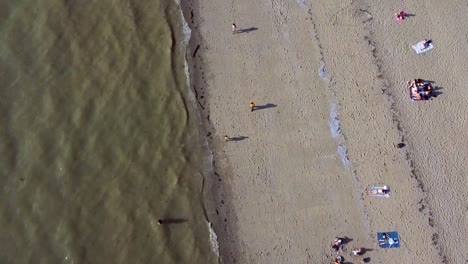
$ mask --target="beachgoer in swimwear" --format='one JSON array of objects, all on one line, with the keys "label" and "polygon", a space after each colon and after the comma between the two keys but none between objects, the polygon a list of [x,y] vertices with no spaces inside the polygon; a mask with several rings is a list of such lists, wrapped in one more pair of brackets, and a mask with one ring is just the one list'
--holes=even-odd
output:
[{"label": "beachgoer in swimwear", "polygon": [[415,79],[415,81],[414,81],[417,86],[420,86],[425,84],[425,81],[422,79]]},{"label": "beachgoer in swimwear", "polygon": [[371,194],[375,195],[380,194],[385,194],[386,193],[385,190],[381,189],[376,189],[378,190],[373,190],[372,189]]},{"label": "beachgoer in swimwear", "polygon": [[339,257],[335,258],[335,263],[339,263],[337,264],[342,263],[343,263],[344,259],[342,256],[337,256]]},{"label": "beachgoer in swimwear", "polygon": [[429,82],[427,85],[427,91],[430,92],[434,89],[433,88],[431,84]]},{"label": "beachgoer in swimwear", "polygon": [[424,39],[424,40],[421,44],[420,49],[422,50],[427,48],[432,41],[428,39]]},{"label": "beachgoer in swimwear", "polygon": [[333,264],[339,264],[343,263],[344,260],[343,259],[341,256],[339,256],[333,260],[332,263]]},{"label": "beachgoer in swimwear", "polygon": [[255,104],[252,100],[249,105],[249,106],[251,110],[251,112],[253,112],[255,108]]},{"label": "beachgoer in swimwear", "polygon": [[341,246],[342,242],[342,240],[340,238],[336,237],[335,238],[334,242],[333,240],[333,245],[340,246]]},{"label": "beachgoer in swimwear", "polygon": [[356,255],[354,256],[358,255],[362,255],[363,253],[363,249],[361,248],[357,248],[359,249],[356,249],[352,251],[353,255]]},{"label": "beachgoer in swimwear", "polygon": [[420,87],[423,83],[424,85],[424,81],[420,79],[415,79],[409,82],[408,83],[408,87],[410,90],[411,95],[412,97],[416,97],[417,100],[419,100],[421,99],[419,94],[418,91],[418,87]]},{"label": "beachgoer in swimwear", "polygon": [[342,241],[341,239],[336,237],[334,241],[332,243],[332,250],[333,248],[335,252],[339,252],[337,251],[341,250],[342,246]]},{"label": "beachgoer in swimwear", "polygon": [[402,10],[398,13],[395,13],[395,16],[398,20],[403,21],[406,17],[406,12]]}]

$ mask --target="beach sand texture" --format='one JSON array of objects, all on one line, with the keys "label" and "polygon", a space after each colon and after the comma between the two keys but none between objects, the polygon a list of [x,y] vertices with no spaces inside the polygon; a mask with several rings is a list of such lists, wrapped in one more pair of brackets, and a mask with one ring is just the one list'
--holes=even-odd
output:
[{"label": "beach sand texture", "polygon": [[[185,12],[189,25],[194,29],[191,47],[193,53],[192,81],[214,154],[214,172],[207,182],[215,197],[208,196],[208,210],[219,240],[222,263],[327,263],[334,255],[329,246],[334,236],[348,236],[352,239],[343,255],[350,263],[359,263],[362,258],[351,256],[351,249],[358,246],[373,249],[365,254],[374,263],[464,263],[468,258],[467,245],[460,242],[468,232],[467,205],[466,155],[467,143],[463,136],[467,126],[467,93],[465,86],[467,29],[461,26],[468,8],[461,0],[445,3],[434,1],[258,1],[236,0],[228,3],[208,0],[198,3],[188,1]],[[443,93],[432,101],[410,102],[404,82],[414,78],[434,80]],[[396,230],[400,232],[401,248],[385,250],[377,247],[376,232]],[[416,55],[409,46],[424,38],[432,38],[437,47],[424,55]],[[370,185],[389,185],[392,190],[390,198],[386,199],[367,196],[366,191]],[[400,25],[392,17],[401,8],[415,14]],[[258,28],[247,33],[232,34],[230,25],[234,22],[240,28]],[[250,112],[248,104],[251,99],[259,106],[269,104],[273,106]],[[223,142],[225,135],[248,137],[240,141]],[[397,143],[406,143],[405,148],[396,148]]]}]

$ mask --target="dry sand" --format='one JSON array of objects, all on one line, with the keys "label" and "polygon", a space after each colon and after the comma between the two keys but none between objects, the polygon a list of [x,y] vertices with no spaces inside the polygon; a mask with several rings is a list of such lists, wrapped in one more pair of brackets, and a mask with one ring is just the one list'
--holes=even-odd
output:
[{"label": "dry sand", "polygon": [[[214,153],[214,174],[207,176],[207,211],[218,236],[222,263],[329,263],[332,255],[329,242],[336,236],[348,236],[352,239],[343,255],[351,263],[359,263],[361,259],[350,255],[352,247],[364,247],[373,250],[366,253],[373,263],[444,263],[464,263],[468,258],[468,249],[462,238],[468,231],[467,206],[466,153],[468,142],[463,136],[467,126],[467,115],[466,66],[468,29],[458,21],[465,21],[468,8],[465,2],[409,1],[343,1],[339,0],[314,2],[236,0],[229,2],[210,0],[196,2],[186,1],[184,13],[192,30],[191,51],[190,55],[192,83],[205,124],[206,133]],[[436,81],[443,94],[429,102],[410,102],[403,83],[411,78],[423,78]],[[375,232],[395,230],[400,232],[401,249],[378,249]],[[409,46],[426,37],[433,38],[436,48],[424,55],[416,55]],[[393,188],[389,199],[369,197],[365,192],[369,185],[384,185]],[[399,8],[417,14],[401,24],[394,23],[392,16]],[[232,34],[231,23],[236,23],[239,28],[258,28],[248,33]],[[250,99],[260,106],[270,104],[274,106],[249,112]],[[223,142],[223,135],[246,138],[237,141]],[[402,141],[407,147],[395,148]]]}]

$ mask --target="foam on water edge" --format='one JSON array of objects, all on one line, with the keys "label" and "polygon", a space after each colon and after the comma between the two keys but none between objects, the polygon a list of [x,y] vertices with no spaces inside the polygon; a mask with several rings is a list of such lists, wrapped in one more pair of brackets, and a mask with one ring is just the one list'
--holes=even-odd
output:
[{"label": "foam on water edge", "polygon": [[[184,38],[182,42],[183,44],[182,46],[185,52],[187,51],[192,32],[183,14],[183,11],[181,5],[181,0],[175,0],[179,11],[182,22]],[[212,223],[209,220],[206,211],[204,203],[202,205],[204,212],[205,217],[208,225],[209,235],[209,240],[211,247],[212,252],[219,258],[219,245],[215,231],[214,231]],[[184,62],[184,66],[186,77],[186,82],[189,94],[189,98],[196,109],[196,100],[195,96],[190,88],[191,83],[190,78],[189,68],[188,64],[187,57],[185,57]],[[207,168],[208,171],[204,171],[203,173],[208,173],[213,172],[213,167],[211,166],[213,163],[213,154],[209,146],[207,138],[203,137],[204,140],[203,144],[204,148],[208,154],[206,165],[204,168]],[[202,197],[204,190],[204,181],[203,179],[202,190]],[[201,120],[200,114],[197,110],[199,120]],[[203,178],[203,174],[201,177]]]},{"label": "foam on water edge", "polygon": [[212,251],[217,255],[215,256],[219,257],[219,246],[216,233],[215,232],[212,224],[208,222],[208,226],[210,235],[210,240],[212,247]]}]

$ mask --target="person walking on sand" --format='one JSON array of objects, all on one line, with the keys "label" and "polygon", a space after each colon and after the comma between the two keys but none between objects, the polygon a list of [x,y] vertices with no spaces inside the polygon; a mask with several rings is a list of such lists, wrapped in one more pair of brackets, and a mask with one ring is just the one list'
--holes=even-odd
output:
[{"label": "person walking on sand", "polygon": [[249,105],[251,110],[252,113],[255,109],[255,104],[252,100]]},{"label": "person walking on sand", "polygon": [[225,135],[224,138],[225,142],[231,141],[232,140],[229,136]]},{"label": "person walking on sand", "polygon": [[235,23],[233,23],[232,26],[232,32],[233,34],[237,33],[237,27]]}]

